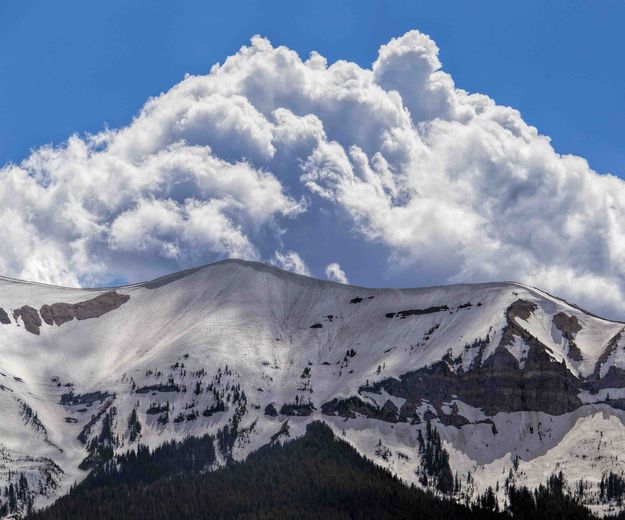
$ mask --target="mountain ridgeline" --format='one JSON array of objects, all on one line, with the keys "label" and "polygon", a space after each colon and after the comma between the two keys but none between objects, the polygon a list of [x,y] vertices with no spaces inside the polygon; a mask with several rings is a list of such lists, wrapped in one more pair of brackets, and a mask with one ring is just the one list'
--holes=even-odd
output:
[{"label": "mountain ridgeline", "polygon": [[[0,278],[0,407],[5,420],[0,427],[0,511],[5,515],[35,514],[42,518],[115,517],[119,512],[148,511],[148,501],[168,512],[176,496],[184,497],[185,509],[175,509],[185,518],[206,517],[208,511],[238,511],[240,516],[259,517],[286,516],[371,517],[372,506],[359,495],[365,491],[397,497],[397,506],[380,498],[378,516],[412,517],[429,507],[433,517],[499,516],[559,507],[569,518],[619,514],[625,489],[625,452],[622,448],[625,412],[625,324],[599,318],[542,291],[516,283],[495,283],[398,290],[361,288],[312,279],[253,262],[225,261],[144,283],[109,289],[69,289]],[[305,460],[311,445],[325,439],[330,447],[316,468]],[[272,491],[259,478],[261,469],[272,472]],[[222,499],[206,498],[208,489],[219,489]],[[292,488],[281,473],[292,471]],[[303,475],[316,473],[320,478],[312,482]],[[101,501],[108,504],[104,509],[92,509]],[[266,497],[254,503],[251,494]]]}]

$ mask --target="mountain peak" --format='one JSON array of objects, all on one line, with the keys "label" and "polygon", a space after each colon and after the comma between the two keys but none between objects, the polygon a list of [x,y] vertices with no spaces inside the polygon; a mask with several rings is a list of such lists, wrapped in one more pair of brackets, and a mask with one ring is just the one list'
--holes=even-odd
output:
[{"label": "mountain peak", "polygon": [[0,474],[6,485],[21,472],[29,476],[36,506],[45,504],[110,456],[143,444],[155,447],[166,441],[209,432],[224,438],[218,464],[239,458],[283,435],[285,421],[289,420],[289,439],[301,435],[311,420],[323,420],[363,454],[417,485],[422,460],[414,444],[426,424],[433,423],[446,443],[451,466],[464,480],[471,478],[474,495],[496,485],[497,476],[515,470],[518,481],[534,485],[548,468],[567,467],[571,478],[600,479],[608,457],[621,456],[610,448],[596,453],[590,475],[562,450],[578,450],[571,439],[590,439],[586,423],[598,413],[619,418],[621,399],[625,399],[625,343],[623,324],[600,319],[540,290],[512,282],[464,284],[408,289],[373,289],[333,283],[291,273],[256,262],[228,260],[133,285],[98,289],[71,289],[6,280],[0,284],[0,409],[7,420],[0,434],[5,472]]}]

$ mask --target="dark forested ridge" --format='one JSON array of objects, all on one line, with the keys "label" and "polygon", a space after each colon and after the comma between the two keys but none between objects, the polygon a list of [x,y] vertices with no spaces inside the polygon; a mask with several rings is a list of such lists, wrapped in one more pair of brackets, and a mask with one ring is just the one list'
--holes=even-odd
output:
[{"label": "dark forested ridge", "polygon": [[[504,516],[496,513],[484,514],[405,485],[386,471],[363,458],[345,442],[335,439],[330,429],[322,423],[312,423],[305,436],[287,444],[263,447],[242,463],[235,463],[213,472],[197,473],[198,467],[186,467],[184,473],[167,476],[173,466],[172,445],[154,453],[157,461],[152,461],[145,450],[138,454],[126,456],[121,464],[96,473],[48,509],[34,514],[29,518],[41,520],[62,519],[95,519],[248,518],[419,518],[446,519],[499,518]],[[179,447],[188,454],[202,452],[209,463],[214,452],[208,447],[213,441],[208,437],[196,442],[193,450],[183,444]],[[154,475],[160,471],[158,461],[170,461],[163,477],[154,479]],[[185,461],[197,460],[195,456],[184,456]],[[139,480],[143,470],[149,477]]]},{"label": "dark forested ridge", "polygon": [[417,519],[501,519],[512,518],[531,519],[588,519],[595,518],[564,491],[565,481],[561,475],[552,477],[546,485],[533,492],[526,489],[510,489],[510,512],[497,512],[493,494],[486,493],[477,503],[467,507],[404,484],[388,472],[362,457],[348,444],[336,438],[325,424],[317,422],[309,425],[305,436],[289,443],[266,446],[254,453],[244,462],[231,464],[215,471],[204,471],[215,462],[214,439],[210,436],[188,439],[180,443],[169,443],[151,452],[146,449],[116,457],[114,461],[92,472],[89,478],[49,508],[29,516],[32,520],[83,519],[163,519],[228,518],[267,519],[273,518],[374,519],[394,518]]}]

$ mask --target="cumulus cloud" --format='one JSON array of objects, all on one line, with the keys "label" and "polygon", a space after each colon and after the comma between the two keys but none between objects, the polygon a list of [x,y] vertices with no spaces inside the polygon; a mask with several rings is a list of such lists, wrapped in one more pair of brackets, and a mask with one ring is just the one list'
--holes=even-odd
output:
[{"label": "cumulus cloud", "polygon": [[131,280],[229,256],[266,260],[300,272],[310,272],[302,258],[315,254],[314,272],[320,273],[331,258],[321,258],[311,236],[288,243],[303,221],[320,219],[307,227],[325,235],[343,230],[351,239],[380,246],[395,269],[418,272],[433,283],[511,279],[536,285],[599,310],[622,315],[625,307],[625,182],[613,176],[596,174],[583,158],[556,153],[548,138],[526,123],[515,109],[498,105],[486,96],[462,91],[442,68],[436,44],[425,34],[412,31],[383,45],[370,69],[343,60],[330,64],[316,52],[304,59],[287,47],[276,47],[260,36],[202,76],[189,76],[165,93],[148,101],[129,126],[92,135],[71,137],[62,146],[37,148],[24,162],[0,168],[1,269],[5,274],[57,283],[79,284],[100,283],[116,277]]},{"label": "cumulus cloud", "polygon": [[347,284],[348,280],[346,274],[341,268],[339,263],[334,262],[327,265],[325,269],[326,278],[332,281],[340,283]]},{"label": "cumulus cloud", "polygon": [[273,264],[282,269],[299,274],[310,276],[310,271],[306,264],[297,252],[291,251],[281,252],[277,251],[272,260]]}]

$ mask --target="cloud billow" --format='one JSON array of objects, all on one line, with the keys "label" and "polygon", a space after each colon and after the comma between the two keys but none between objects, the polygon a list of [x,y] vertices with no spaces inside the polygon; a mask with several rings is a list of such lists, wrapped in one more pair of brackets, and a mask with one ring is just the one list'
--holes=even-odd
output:
[{"label": "cloud billow", "polygon": [[329,280],[345,284],[349,283],[349,282],[345,273],[341,268],[340,264],[334,262],[327,265],[325,269],[326,278]]},{"label": "cloud billow", "polygon": [[[189,76],[166,93],[149,100],[129,126],[86,136],[72,136],[63,146],[39,148],[20,164],[0,168],[1,272],[14,276],[69,285],[102,283],[113,278],[136,280],[149,262],[155,274],[220,258],[239,257],[269,261],[308,274],[310,261],[287,240],[288,232],[299,221],[313,217],[315,207],[330,211],[351,235],[389,251],[388,261],[396,268],[431,273],[433,283],[511,279],[535,285],[615,315],[625,311],[625,183],[616,177],[594,173],[583,158],[555,153],[548,138],[524,122],[517,110],[498,105],[485,95],[465,93],[441,67],[436,44],[426,35],[413,31],[382,46],[370,70],[343,60],[330,65],[316,52],[303,61],[295,52],[258,37],[203,76]],[[339,268],[326,275],[340,281],[347,275]],[[335,259],[332,250],[319,269]]]}]

